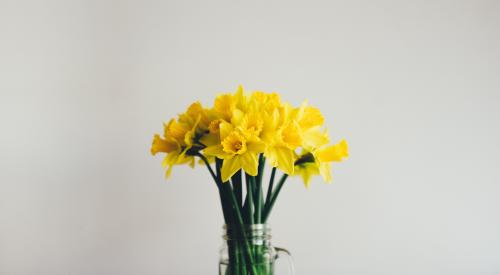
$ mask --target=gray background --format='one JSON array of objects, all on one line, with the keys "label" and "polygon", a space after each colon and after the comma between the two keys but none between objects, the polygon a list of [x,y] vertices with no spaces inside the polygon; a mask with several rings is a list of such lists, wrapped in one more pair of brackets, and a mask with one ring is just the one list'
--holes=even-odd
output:
[{"label": "gray background", "polygon": [[334,184],[325,186],[318,177],[307,191],[298,179],[291,180],[286,186],[271,218],[275,243],[293,251],[298,274],[500,274],[500,122],[500,1],[281,1],[197,1],[0,1],[0,275],[24,274],[216,274],[222,222],[217,193],[205,169],[175,168],[171,181],[164,181],[160,157],[154,158],[148,154],[153,133],[162,131],[161,123],[180,112],[195,99],[210,105],[216,93],[235,90],[239,83],[247,88],[281,92],[284,99],[298,106],[304,98],[324,111],[327,125],[335,141],[346,138],[350,145],[350,159],[334,167]]}]

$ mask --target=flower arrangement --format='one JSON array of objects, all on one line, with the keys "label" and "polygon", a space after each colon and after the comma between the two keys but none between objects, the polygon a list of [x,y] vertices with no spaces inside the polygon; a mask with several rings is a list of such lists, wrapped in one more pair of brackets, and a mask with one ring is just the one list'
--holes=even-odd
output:
[{"label": "flower arrangement", "polygon": [[[173,166],[187,164],[194,168],[197,157],[200,164],[206,166],[218,189],[226,225],[234,229],[241,238],[239,245],[234,245],[231,252],[233,260],[237,256],[239,268],[233,268],[230,274],[270,274],[263,271],[255,264],[260,256],[259,251],[249,240],[244,225],[266,224],[283,185],[289,176],[301,176],[307,188],[313,175],[321,175],[326,182],[331,182],[331,163],[340,161],[348,156],[348,147],[345,139],[332,146],[327,130],[323,129],[324,118],[320,110],[305,102],[298,107],[282,102],[278,94],[255,91],[247,95],[241,86],[233,93],[217,95],[212,108],[205,108],[198,102],[191,104],[186,111],[164,125],[164,135],[154,134],[151,150],[152,154],[162,153],[166,154],[162,164],[166,168],[166,177],[170,176]],[[271,166],[271,173],[265,193],[263,174],[266,162]],[[278,169],[283,175],[275,182]]]}]

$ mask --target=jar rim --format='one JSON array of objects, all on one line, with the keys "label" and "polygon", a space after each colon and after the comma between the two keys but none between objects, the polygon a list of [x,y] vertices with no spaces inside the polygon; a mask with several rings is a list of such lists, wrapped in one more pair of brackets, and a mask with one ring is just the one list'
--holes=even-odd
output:
[{"label": "jar rim", "polygon": [[[264,224],[243,224],[244,229],[247,230],[270,230],[270,226],[266,223],[262,223]],[[233,228],[226,224],[224,224],[223,227],[224,230],[232,229]]]},{"label": "jar rim", "polygon": [[[243,226],[245,233],[250,240],[256,240],[260,239],[265,240],[269,240],[271,237],[271,228],[266,224],[244,224]],[[238,234],[239,229],[234,229],[226,224],[223,227],[223,231],[224,233],[223,238],[226,240],[237,240],[241,238]]]}]

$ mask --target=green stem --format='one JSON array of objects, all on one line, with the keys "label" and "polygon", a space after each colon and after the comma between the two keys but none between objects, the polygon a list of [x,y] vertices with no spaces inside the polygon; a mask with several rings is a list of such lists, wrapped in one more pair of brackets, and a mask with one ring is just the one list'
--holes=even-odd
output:
[{"label": "green stem", "polygon": [[[257,198],[254,204],[255,204],[255,215],[254,219],[256,224],[260,224],[261,223],[262,207],[262,185],[257,182],[256,185],[257,185],[256,188]],[[252,180],[255,181],[255,178]]]},{"label": "green stem", "polygon": [[264,206],[264,210],[267,209],[270,202],[271,201],[272,193],[274,185],[274,181],[277,169],[276,167],[273,167],[271,174],[270,180],[267,192],[266,199]]},{"label": "green stem", "polygon": [[223,187],[230,198],[232,203],[234,212],[235,212],[236,220],[235,224],[239,233],[240,238],[242,239],[242,243],[245,251],[245,256],[248,266],[248,267],[253,275],[257,275],[257,271],[255,269],[254,262],[254,258],[252,253],[250,247],[243,224],[243,221],[240,210],[237,207],[236,203],[236,198],[230,185],[228,184],[223,184]]},{"label": "green stem", "polygon": [[262,180],[264,171],[265,163],[265,158],[262,153],[261,155],[260,153],[259,160],[257,179],[254,178],[254,183],[255,181],[256,180],[256,194],[255,207],[255,222],[258,224],[262,223],[261,222],[262,211],[263,203],[263,199]]},{"label": "green stem", "polygon": [[242,183],[241,170],[239,170],[231,177],[231,181],[233,185],[234,191],[235,192],[238,204],[241,208],[242,204],[242,196],[243,192]]},{"label": "green stem", "polygon": [[247,194],[246,199],[247,205],[246,214],[247,220],[245,221],[249,224],[254,224],[254,217],[252,212],[253,212],[254,205],[253,196],[254,198],[253,189],[253,177],[245,173],[246,179]]},{"label": "green stem", "polygon": [[265,166],[265,158],[263,154],[260,154],[259,156],[258,173],[257,178],[258,176],[258,183],[260,184],[262,183],[263,173]]},{"label": "green stem", "polygon": [[262,221],[264,224],[267,220],[278,196],[282,188],[284,183],[288,177],[288,175],[287,174],[283,174],[283,175],[278,183],[277,187],[276,185],[276,190],[273,192],[270,203],[269,204],[265,210],[263,216]]},{"label": "green stem", "polygon": [[[246,266],[245,256],[243,250],[239,253],[239,256],[241,264],[240,268],[241,272],[240,274],[243,275],[247,275],[246,269],[247,265]],[[242,248],[241,246],[240,249]]]},{"label": "green stem", "polygon": [[248,200],[246,199],[247,197],[245,196],[245,201],[243,206],[242,209],[244,224],[249,224],[249,218],[247,214],[249,212],[248,208],[249,208]]},{"label": "green stem", "polygon": [[210,173],[216,184],[219,192],[219,196],[221,204],[224,220],[226,224],[232,224],[231,217],[227,203],[227,200],[224,199],[224,196],[222,191],[222,187],[219,180],[217,176],[214,172],[208,160],[205,156],[201,154],[196,155],[202,159]]},{"label": "green stem", "polygon": [[239,258],[237,257],[236,250],[237,249],[235,243],[232,241],[228,241],[228,254],[229,258],[228,269],[232,272],[229,274],[238,274],[238,270]]},{"label": "green stem", "polygon": [[257,271],[255,266],[253,265],[254,261],[254,258],[251,252],[250,248],[244,227],[243,218],[234,193],[231,184],[228,182],[223,183],[220,176],[220,168],[222,164],[222,160],[216,158],[216,165],[218,172],[218,176],[219,182],[222,186],[222,188],[230,201],[235,219],[234,225],[238,228],[236,228],[241,238],[244,249],[245,258],[247,262],[249,270],[252,275],[257,275]]},{"label": "green stem", "polygon": [[208,160],[205,156],[200,153],[199,153],[195,155],[199,157],[200,157],[205,164],[209,171],[216,184],[219,185],[218,179],[216,175],[212,169],[210,164]]}]

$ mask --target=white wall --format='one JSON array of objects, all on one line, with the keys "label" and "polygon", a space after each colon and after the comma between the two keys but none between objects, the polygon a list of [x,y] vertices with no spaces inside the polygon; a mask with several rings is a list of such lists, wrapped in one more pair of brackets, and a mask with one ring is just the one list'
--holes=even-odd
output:
[{"label": "white wall", "polygon": [[294,105],[305,99],[322,109],[334,139],[347,138],[352,153],[349,160],[334,167],[334,185],[325,185],[317,178],[308,192],[297,178],[288,183],[271,219],[275,243],[290,249],[295,255],[297,274],[454,274],[500,274],[500,1],[300,1],[229,1],[224,3],[211,1],[0,1],[0,9],[0,275],[77,274],[216,274],[222,222],[216,191],[205,169],[175,168],[171,181],[164,181],[159,158],[150,157],[149,150],[152,134],[161,131],[162,124],[196,99],[209,105],[217,92],[234,90],[240,82],[249,89],[275,90]]}]

